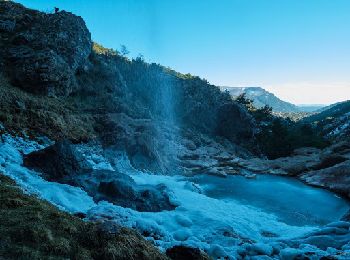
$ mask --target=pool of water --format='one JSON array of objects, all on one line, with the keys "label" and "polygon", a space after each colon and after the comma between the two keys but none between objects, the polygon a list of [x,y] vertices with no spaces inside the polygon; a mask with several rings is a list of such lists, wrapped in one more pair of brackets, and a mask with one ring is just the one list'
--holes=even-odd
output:
[{"label": "pool of water", "polygon": [[200,185],[207,196],[217,199],[229,201],[234,200],[260,209],[266,212],[275,214],[280,220],[290,225],[303,226],[307,225],[314,226],[323,225],[333,221],[339,220],[347,211],[350,205],[348,201],[339,197],[332,193],[325,190],[309,186],[293,178],[287,177],[268,175],[259,175],[254,179],[250,179],[240,176],[229,176],[225,178],[207,175],[198,175],[191,180]]}]

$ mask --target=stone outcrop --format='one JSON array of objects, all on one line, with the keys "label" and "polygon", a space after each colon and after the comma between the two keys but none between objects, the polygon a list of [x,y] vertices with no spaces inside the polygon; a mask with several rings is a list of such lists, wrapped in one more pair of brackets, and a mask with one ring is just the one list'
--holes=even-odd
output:
[{"label": "stone outcrop", "polygon": [[300,179],[311,185],[322,187],[326,188],[332,191],[347,197],[350,198],[350,160],[346,161],[327,168],[316,170],[311,171],[303,173],[299,176]]},{"label": "stone outcrop", "polygon": [[[178,167],[178,159],[185,154],[177,154],[182,148],[183,135],[187,135],[185,143],[198,143],[194,139],[221,139],[245,153],[257,151],[254,120],[244,107],[234,102],[228,94],[221,92],[219,88],[198,77],[181,74],[157,64],[149,64],[140,59],[130,60],[113,51],[91,42],[90,34],[81,18],[65,11],[49,14],[28,9],[19,4],[2,1],[0,17],[0,68],[4,74],[0,76],[0,121],[9,129],[34,135],[44,135],[54,140],[69,139],[76,142],[94,139],[100,139],[107,146],[114,146],[127,151],[134,167],[168,174]],[[62,98],[51,98],[47,96],[59,96]]]},{"label": "stone outcrop", "polygon": [[61,181],[65,178],[71,176],[76,175],[84,171],[93,170],[85,164],[81,155],[74,147],[72,143],[67,140],[63,140],[55,143],[55,144],[44,149],[39,151],[33,152],[25,156],[23,162],[24,166],[41,172],[44,178],[50,181]]},{"label": "stone outcrop", "polygon": [[14,85],[16,85],[29,92],[46,95],[55,96],[66,96],[73,92],[77,87],[75,75],[81,70],[85,70],[89,65],[88,58],[91,53],[92,47],[91,36],[82,18],[65,11],[52,14],[48,14],[28,9],[19,4],[1,1],[0,6],[1,11],[0,16],[0,28],[2,45],[0,51],[1,59],[1,64]]},{"label": "stone outcrop", "polygon": [[234,162],[238,167],[242,167],[252,172],[259,173],[293,176],[310,185],[324,188],[346,197],[350,198],[350,141],[342,141],[322,150],[311,148],[304,148],[296,150],[292,156],[280,158],[273,160],[264,160],[257,158],[246,160],[238,160]]},{"label": "stone outcrop", "polygon": [[129,176],[113,169],[107,170],[96,169],[89,161],[92,158],[86,158],[83,151],[77,146],[66,140],[63,140],[42,150],[36,151],[24,156],[24,166],[41,173],[46,180],[68,184],[82,188],[97,201],[105,200],[117,205],[134,209],[139,211],[156,212],[164,210],[172,210],[176,207],[171,204],[165,185],[159,185],[154,187],[149,185],[139,185]]},{"label": "stone outcrop", "polygon": [[208,260],[210,259],[209,256],[208,256],[200,250],[196,248],[193,248],[180,245],[181,246],[175,246],[166,250],[166,254],[170,259],[175,260],[183,260],[187,259],[196,260]]}]

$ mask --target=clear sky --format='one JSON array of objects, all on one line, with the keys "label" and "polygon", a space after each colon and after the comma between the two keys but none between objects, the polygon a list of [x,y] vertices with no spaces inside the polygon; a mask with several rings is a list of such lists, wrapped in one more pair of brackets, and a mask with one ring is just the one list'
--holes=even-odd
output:
[{"label": "clear sky", "polygon": [[50,11],[56,6],[82,16],[85,20],[92,34],[93,40],[111,48],[119,48],[121,44],[125,44],[131,52],[131,56],[135,57],[141,52],[146,60],[163,64],[183,73],[190,73],[205,78],[214,84],[222,86],[261,86],[271,91],[283,99],[298,104],[328,104],[343,100],[350,99],[350,0],[17,0],[26,6],[45,11]]}]

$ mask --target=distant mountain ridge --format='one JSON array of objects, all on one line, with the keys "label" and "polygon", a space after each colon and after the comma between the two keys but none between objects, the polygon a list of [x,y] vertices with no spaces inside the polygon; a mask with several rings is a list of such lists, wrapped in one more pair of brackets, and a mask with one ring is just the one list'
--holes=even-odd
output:
[{"label": "distant mountain ridge", "polygon": [[272,93],[268,91],[261,87],[219,87],[223,91],[228,91],[232,97],[236,97],[244,93],[245,93],[246,97],[253,100],[255,107],[260,108],[266,105],[271,106],[274,112],[289,113],[295,113],[304,112],[309,113],[316,112],[320,112],[326,106],[320,104],[296,105],[286,101],[284,101],[279,98]]},{"label": "distant mountain ridge", "polygon": [[276,112],[300,112],[304,110],[295,105],[291,103],[282,100],[277,97],[273,94],[260,87],[219,87],[224,91],[228,91],[232,97],[236,97],[244,93],[245,93],[246,97],[253,100],[255,106],[258,108],[264,107],[266,105],[270,106]]}]

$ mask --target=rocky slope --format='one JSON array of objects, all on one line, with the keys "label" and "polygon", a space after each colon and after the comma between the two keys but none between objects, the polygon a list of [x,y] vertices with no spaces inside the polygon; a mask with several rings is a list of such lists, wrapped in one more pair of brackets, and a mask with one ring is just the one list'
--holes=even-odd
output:
[{"label": "rocky slope", "polygon": [[[24,160],[27,166],[40,171],[47,180],[77,186],[86,190],[95,202],[104,201],[141,211],[153,211],[170,210],[174,208],[163,186],[138,185],[129,176],[122,174],[117,179],[116,172],[100,171],[85,168],[80,162],[81,157],[73,157],[83,151],[71,149],[70,145],[90,142],[95,147],[102,147],[104,155],[110,150],[124,150],[135,168],[164,174],[191,172],[195,167],[186,156],[192,150],[203,162],[222,154],[249,156],[256,150],[254,131],[255,122],[244,107],[232,101],[231,97],[221,92],[218,88],[199,78],[189,75],[183,75],[156,64],[149,64],[140,59],[130,60],[93,42],[84,20],[66,11],[50,14],[28,9],[11,1],[0,1],[0,121],[1,147],[6,146],[3,142],[5,134],[46,141],[50,139],[57,142],[55,148],[43,151],[49,155],[33,154],[33,160]],[[167,258],[133,232],[127,229],[111,234],[99,230],[99,224],[88,224],[52,208],[33,197],[19,208],[15,206],[14,212],[4,204],[2,224],[9,221],[23,222],[16,217],[22,209],[28,213],[28,220],[24,220],[25,230],[36,235],[29,242],[22,234],[15,242],[14,235],[19,229],[9,230],[4,224],[0,227],[13,233],[1,237],[0,248],[1,257],[9,258],[31,254],[33,259],[50,258],[80,257],[82,253],[86,259],[115,259]],[[174,258],[188,254],[197,259],[207,259],[199,250],[178,247],[168,252]],[[31,229],[40,220],[30,216],[58,215],[52,218],[46,218],[39,230]],[[77,228],[72,231],[60,228],[60,220]],[[8,193],[6,179],[1,195],[12,200]],[[28,199],[18,191],[12,194],[20,200]],[[62,160],[54,172],[45,170]],[[87,235],[100,240],[79,240]],[[9,175],[16,173],[15,169],[7,169]],[[48,244],[42,242],[48,233]],[[6,167],[6,161],[1,161],[1,168]],[[91,181],[99,175],[97,184]],[[78,203],[72,208],[82,206]],[[70,167],[63,167],[66,162]],[[37,205],[38,211],[32,209]],[[66,142],[67,146],[59,145]]]},{"label": "rocky slope", "polygon": [[[169,257],[179,259],[188,256],[194,259],[208,259],[200,250],[177,246],[189,240],[215,257],[235,256],[240,259],[278,258],[341,255],[349,252],[349,225],[344,221],[297,239],[269,244],[260,243],[272,234],[253,228],[251,222],[241,217],[248,213],[270,223],[277,223],[274,218],[241,205],[232,208],[235,217],[222,220],[216,218],[226,214],[226,205],[218,209],[219,214],[212,214],[210,210],[213,200],[203,195],[200,188],[183,178],[194,174],[207,173],[217,175],[240,174],[254,179],[254,173],[270,173],[296,176],[310,184],[324,187],[348,197],[349,143],[321,150],[307,149],[296,151],[294,156],[269,161],[252,157],[260,152],[257,142],[257,122],[244,106],[233,101],[229,94],[221,92],[219,88],[195,76],[181,74],[157,64],[148,64],[140,58],[130,60],[91,41],[91,36],[82,19],[68,12],[47,14],[32,10],[12,2],[0,1],[0,170],[17,181],[21,188],[55,204],[62,209],[92,222],[86,222],[60,211],[35,197],[21,193],[8,178],[1,177],[0,190],[2,221],[0,236],[0,257],[11,258],[29,254],[36,258],[58,258],[77,257],[94,258],[162,259],[167,258],[133,231],[113,226],[123,225],[137,230],[155,245],[166,250]],[[333,249],[329,251],[325,246],[331,239]],[[10,223],[22,223],[21,230]],[[282,224],[281,230],[295,230]],[[23,230],[31,234],[29,241]],[[328,236],[319,240],[322,232]],[[184,200],[179,202],[174,194]]]},{"label": "rocky slope", "polygon": [[190,75],[183,75],[159,65],[146,63],[141,59],[129,60],[115,52],[92,43],[90,34],[82,19],[68,12],[60,12],[53,14],[46,14],[26,8],[18,4],[1,1],[0,66],[1,70],[0,121],[8,129],[33,135],[43,134],[54,140],[66,138],[76,141],[98,139],[108,146],[124,147],[130,155],[144,158],[146,167],[164,172],[169,170],[170,159],[181,156],[181,149],[169,152],[168,146],[179,146],[179,141],[184,135],[192,142],[206,136],[214,141],[227,138],[231,146],[240,145],[253,152],[257,150],[254,137],[255,128],[253,119],[242,106],[234,102],[229,96],[204,80]]},{"label": "rocky slope", "polygon": [[305,118],[302,122],[314,124],[318,128],[319,128],[323,135],[332,140],[339,141],[345,139],[349,139],[350,135],[350,101],[343,101],[345,102],[338,103],[330,106],[324,109],[319,113],[309,117]]}]

